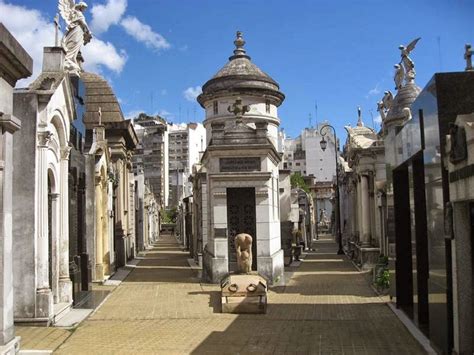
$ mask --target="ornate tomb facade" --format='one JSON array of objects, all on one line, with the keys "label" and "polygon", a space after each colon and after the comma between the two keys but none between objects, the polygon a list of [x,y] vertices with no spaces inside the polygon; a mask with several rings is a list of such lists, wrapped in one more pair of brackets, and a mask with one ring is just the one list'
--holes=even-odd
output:
[{"label": "ornate tomb facade", "polygon": [[205,280],[216,283],[230,272],[236,270],[237,262],[234,241],[235,236],[240,233],[248,233],[254,238],[252,268],[273,283],[283,283],[283,254],[280,237],[279,174],[278,164],[282,161],[277,150],[279,120],[277,110],[283,101],[284,96],[276,82],[252,63],[244,48],[245,43],[240,32],[237,32],[237,38],[234,42],[236,48],[228,63],[212,78],[203,87],[203,92],[197,99],[206,112],[205,126],[207,141],[207,148],[194,174],[195,203],[201,207],[195,213],[195,226],[199,224],[203,249],[203,276]]},{"label": "ornate tomb facade", "polygon": [[43,70],[39,77],[26,89],[16,91],[14,95],[14,114],[24,118],[21,131],[14,138],[13,160],[14,164],[13,194],[15,198],[13,202],[13,255],[14,263],[13,268],[15,307],[15,321],[49,324],[60,313],[72,304],[72,287],[69,271],[69,189],[68,184],[71,123],[77,116],[75,101],[76,89],[70,75],[64,69],[65,53],[62,47],[46,47],[44,51]]}]

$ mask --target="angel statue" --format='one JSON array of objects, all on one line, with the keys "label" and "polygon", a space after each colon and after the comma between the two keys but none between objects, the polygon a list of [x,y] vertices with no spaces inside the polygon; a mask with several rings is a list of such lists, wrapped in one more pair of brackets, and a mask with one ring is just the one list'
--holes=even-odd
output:
[{"label": "angel statue", "polygon": [[405,75],[403,67],[401,64],[396,64],[394,65],[395,71],[394,79],[395,85],[395,89],[398,90],[402,87],[404,78],[405,78]]},{"label": "angel statue", "polygon": [[383,122],[385,120],[387,112],[391,108],[393,101],[393,94],[389,91],[385,91],[381,101],[380,100],[377,104],[377,109],[381,116]]},{"label": "angel statue", "polygon": [[86,3],[82,1],[77,4],[76,5],[74,0],[59,0],[58,9],[67,26],[65,35],[62,40],[62,45],[66,53],[65,60],[65,70],[73,73],[79,75],[81,68],[78,62],[77,58],[81,48],[82,44],[86,45],[92,39],[92,35],[87,24],[83,13],[87,7]]},{"label": "angel statue", "polygon": [[415,77],[414,63],[413,60],[408,56],[415,47],[417,43],[420,39],[420,37],[414,40],[407,45],[406,47],[402,45],[398,46],[401,51],[401,58],[400,65],[402,62],[405,70],[406,80],[407,82],[413,80]]}]

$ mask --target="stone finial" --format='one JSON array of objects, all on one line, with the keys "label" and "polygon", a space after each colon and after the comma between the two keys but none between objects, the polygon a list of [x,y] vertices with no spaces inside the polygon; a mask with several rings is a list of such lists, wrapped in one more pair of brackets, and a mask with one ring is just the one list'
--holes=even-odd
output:
[{"label": "stone finial", "polygon": [[474,69],[472,65],[472,55],[474,51],[472,49],[471,44],[466,44],[465,47],[465,51],[464,58],[466,61],[466,66],[465,70],[468,71],[473,71]]},{"label": "stone finial", "polygon": [[243,35],[241,31],[237,31],[236,35],[236,39],[234,42],[234,46],[235,44],[236,48],[233,53],[234,53],[235,56],[239,56],[246,55],[246,52],[244,48],[243,48],[246,42],[245,41],[243,38]]},{"label": "stone finial", "polygon": [[358,106],[358,119],[357,126],[359,127],[363,127],[364,125],[362,119],[361,108],[362,107]]}]

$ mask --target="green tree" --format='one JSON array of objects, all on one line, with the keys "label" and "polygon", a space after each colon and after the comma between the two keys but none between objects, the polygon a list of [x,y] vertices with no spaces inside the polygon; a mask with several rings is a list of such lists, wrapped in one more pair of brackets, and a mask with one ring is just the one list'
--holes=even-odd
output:
[{"label": "green tree", "polygon": [[305,191],[307,193],[311,192],[310,191],[308,186],[304,180],[303,176],[298,172],[294,172],[296,173],[291,174],[290,179],[291,186],[292,188],[296,188],[298,187]]},{"label": "green tree", "polygon": [[176,222],[177,212],[177,208],[173,208],[169,209],[166,209],[168,210],[163,209],[160,214],[161,218],[161,222],[167,224],[174,223]]}]

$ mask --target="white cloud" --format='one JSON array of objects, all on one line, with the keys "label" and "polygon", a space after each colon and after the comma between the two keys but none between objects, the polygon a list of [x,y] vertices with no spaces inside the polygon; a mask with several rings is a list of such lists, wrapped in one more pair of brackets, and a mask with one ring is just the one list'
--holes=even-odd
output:
[{"label": "white cloud", "polygon": [[151,48],[157,51],[167,49],[171,46],[167,41],[161,34],[154,32],[150,26],[140,22],[136,17],[128,16],[121,21],[122,28],[123,27],[127,33],[138,41],[143,43],[149,48]]},{"label": "white cloud", "polygon": [[194,87],[188,87],[183,93],[185,99],[191,102],[195,102],[198,95],[202,93],[202,89],[201,86],[198,86]]},{"label": "white cloud", "polygon": [[140,113],[144,113],[146,111],[144,110],[133,110],[128,112],[124,115],[125,117],[125,119],[134,119],[138,117]]},{"label": "white cloud", "polygon": [[366,98],[369,98],[371,96],[377,95],[381,92],[379,86],[378,82],[375,87],[369,90],[366,96]]},{"label": "white cloud", "polygon": [[122,70],[127,60],[127,53],[123,50],[118,51],[112,43],[103,41],[96,38],[93,38],[91,42],[82,48],[83,55],[85,60],[84,64],[84,68],[89,71],[96,72],[101,72],[101,67],[104,66],[116,73],[120,73]]},{"label": "white cloud", "polygon": [[382,119],[380,114],[378,115],[374,118],[374,122],[379,125],[382,123]]},{"label": "white cloud", "polygon": [[174,117],[175,116],[171,113],[165,110],[159,110],[157,114],[162,117],[166,119],[169,119]]},{"label": "white cloud", "polygon": [[26,86],[37,77],[41,70],[43,51],[43,46],[50,46],[54,45],[54,27],[51,21],[47,20],[40,11],[33,9],[29,9],[25,7],[5,3],[0,0],[0,20],[13,35],[33,59],[33,75],[26,79],[19,81],[17,86]]},{"label": "white cloud", "polygon": [[106,4],[102,4],[94,5],[91,10],[92,18],[91,24],[90,26],[93,33],[98,34],[102,33],[107,31],[111,25],[115,25],[119,23],[122,17],[126,10],[127,6],[127,0],[107,0]]}]

